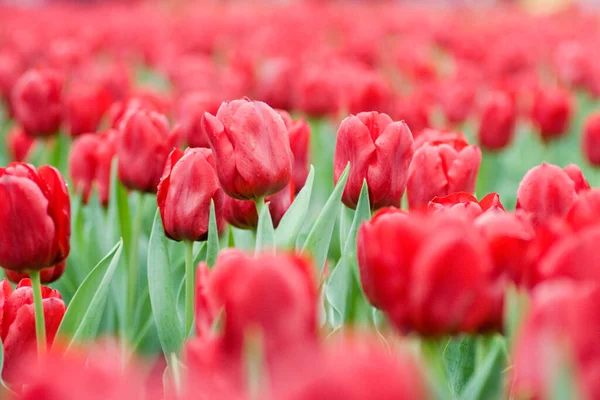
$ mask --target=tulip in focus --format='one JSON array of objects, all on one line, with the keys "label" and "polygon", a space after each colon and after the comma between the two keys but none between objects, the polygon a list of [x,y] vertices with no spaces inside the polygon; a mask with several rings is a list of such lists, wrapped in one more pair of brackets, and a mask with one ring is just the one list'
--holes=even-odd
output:
[{"label": "tulip in focus", "polygon": [[363,112],[355,116],[351,115],[342,121],[338,131],[334,160],[334,179],[336,184],[350,161],[350,174],[344,190],[342,200],[346,206],[354,209],[357,205],[364,179],[366,179],[369,191],[370,204],[372,209],[377,209],[388,206],[399,206],[406,187],[407,176],[413,153],[413,137],[407,125],[403,122],[394,122],[387,114],[374,112]]},{"label": "tulip in focus", "polygon": [[[54,266],[43,269],[40,272],[40,280],[42,284],[47,284],[52,283],[58,280],[63,274],[65,270],[66,266],[66,260],[61,261],[61,262]],[[5,270],[6,277],[12,282],[18,284],[21,280],[25,279],[29,279],[29,274],[26,272],[18,272],[9,270]]]},{"label": "tulip in focus", "polygon": [[177,149],[173,150],[169,156],[160,182],[158,186],[157,200],[165,232],[169,238],[179,241],[183,240],[192,241],[207,240],[208,234],[211,199],[214,203],[218,228],[223,228],[223,199],[224,195],[218,180],[212,153],[209,149],[201,148],[189,148],[184,152]]},{"label": "tulip in focus", "polygon": [[11,163],[5,168],[0,169],[0,200],[3,205],[0,209],[0,266],[6,269],[15,271],[32,270],[39,270],[56,265],[65,259],[69,253],[70,223],[70,201],[65,182],[59,171],[49,166],[43,166],[36,170],[32,165],[21,163]]},{"label": "tulip in focus", "polygon": [[303,188],[309,172],[309,152],[311,136],[311,128],[307,121],[301,119],[293,120],[287,111],[281,110],[277,110],[284,122],[288,131],[291,150],[293,155],[292,178],[296,194]]},{"label": "tulip in focus", "polygon": [[214,153],[219,180],[226,194],[237,199],[256,199],[276,193],[287,185],[292,177],[292,155],[288,131],[280,115],[265,103],[246,99],[222,103],[216,115],[205,113],[202,122],[202,127]]}]

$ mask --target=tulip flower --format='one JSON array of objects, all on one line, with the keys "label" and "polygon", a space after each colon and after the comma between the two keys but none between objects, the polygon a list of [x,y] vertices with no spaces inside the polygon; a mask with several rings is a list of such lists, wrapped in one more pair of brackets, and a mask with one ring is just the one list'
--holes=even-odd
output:
[{"label": "tulip flower", "polygon": [[450,81],[440,87],[440,104],[444,113],[444,115],[449,124],[456,125],[463,123],[469,115],[474,105],[476,92],[472,85],[466,82]]},{"label": "tulip flower", "polygon": [[[66,266],[66,259],[56,265],[48,268],[42,269],[40,272],[40,279],[42,284],[47,284],[52,283],[58,280],[63,274],[65,270]],[[27,272],[18,272],[9,270],[5,270],[6,277],[13,283],[18,283],[25,279],[31,278]]]},{"label": "tulip flower", "polygon": [[293,155],[292,178],[296,194],[303,188],[309,172],[309,151],[311,135],[310,125],[304,119],[293,120],[287,111],[282,110],[277,110],[284,122],[288,131],[291,150]]},{"label": "tulip flower", "polygon": [[478,136],[479,143],[483,149],[493,151],[501,150],[509,145],[514,135],[517,115],[517,111],[512,99],[507,94],[500,92],[494,92],[484,102],[479,121]]},{"label": "tulip flower", "polygon": [[399,206],[406,187],[408,169],[413,156],[413,140],[411,132],[404,122],[393,122],[387,114],[372,112],[367,112],[347,117],[341,124],[338,133],[334,158],[334,177],[336,184],[350,161],[350,174],[342,198],[345,205],[354,209],[358,202],[363,182],[366,178],[369,191],[370,204],[372,209],[377,209],[387,206]]},{"label": "tulip flower", "polygon": [[214,202],[218,226],[223,227],[222,213],[224,196],[217,177],[212,153],[209,149],[199,148],[188,148],[185,152],[175,149],[170,153],[160,182],[158,186],[157,200],[165,232],[169,238],[179,241],[183,240],[190,241],[206,240],[208,233],[210,206],[211,200]]},{"label": "tulip flower", "polygon": [[469,145],[463,137],[448,133],[429,133],[425,132],[419,137],[421,145],[415,152],[408,173],[407,190],[408,204],[411,209],[425,207],[434,197],[445,196],[454,192],[461,192],[474,193],[475,183],[481,160],[481,152],[478,146]]},{"label": "tulip flower", "polygon": [[290,182],[292,171],[292,155],[289,137],[285,124],[277,112],[263,102],[242,99],[223,103],[215,116],[205,112],[202,121],[202,127],[214,153],[220,183],[226,194],[237,199],[255,199],[273,194],[284,188]]},{"label": "tulip flower", "polygon": [[588,116],[583,130],[582,143],[582,151],[588,162],[595,166],[600,166],[600,112],[596,112]]},{"label": "tulip flower", "polygon": [[575,164],[570,164],[563,168],[563,170],[571,179],[575,184],[575,191],[580,194],[591,189],[591,186],[583,174],[579,166]]},{"label": "tulip flower", "polygon": [[496,193],[491,193],[485,196],[479,202],[472,194],[464,192],[457,192],[441,197],[436,197],[429,202],[428,209],[432,211],[445,210],[457,210],[460,212],[476,217],[489,210],[494,211],[503,211],[505,210],[500,201],[500,196]]},{"label": "tulip flower", "polygon": [[72,144],[69,156],[69,173],[74,185],[76,192],[81,192],[83,203],[87,205],[93,186],[97,189],[100,202],[105,208],[108,205],[110,190],[111,163],[116,153],[119,133],[113,130],[109,130],[100,134],[87,133],[76,138]]},{"label": "tulip flower", "polygon": [[119,180],[129,189],[150,193],[155,193],[162,175],[168,155],[172,149],[167,118],[163,115],[152,111],[138,110],[128,118],[121,134],[117,151]]},{"label": "tulip flower", "polygon": [[415,137],[416,137],[424,130],[430,127],[430,113],[426,103],[414,96],[410,97],[412,98],[398,100],[394,106],[392,117],[396,120],[405,122]]},{"label": "tulip flower", "polygon": [[566,215],[577,198],[576,184],[566,172],[559,167],[551,164],[543,163],[542,164],[529,170],[522,180],[517,191],[517,209],[521,209],[531,214],[534,225],[539,225],[553,216],[562,217]]},{"label": "tulip flower", "polygon": [[[10,383],[19,379],[19,360],[35,349],[36,337],[36,332],[34,312],[34,289],[29,279],[22,280],[13,292],[9,282],[3,279],[0,283],[0,308],[3,313],[0,338],[1,336],[4,349],[4,364],[2,375],[5,380]],[[46,336],[46,346],[50,347],[53,343],[56,333],[64,315],[66,308],[59,292],[48,287],[41,287],[41,293]]]},{"label": "tulip flower", "polygon": [[582,229],[596,225],[600,225],[600,189],[594,189],[586,192],[581,195],[576,199],[565,218],[566,221],[573,230],[578,231],[582,230]]},{"label": "tulip flower", "polygon": [[63,80],[59,73],[55,71],[46,69],[32,69],[21,76],[15,84],[12,92],[11,103],[15,118],[23,127],[28,134],[32,136],[48,136],[58,133],[63,117],[62,92],[63,86]]},{"label": "tulip flower", "polygon": [[392,209],[383,209],[372,220],[363,224],[359,229],[357,249],[360,274],[364,291],[371,304],[385,312],[400,331],[415,331],[425,335],[437,335],[461,332],[475,332],[486,329],[499,329],[502,318],[502,294],[492,276],[493,261],[489,254],[485,240],[473,228],[471,222],[453,214],[441,213],[430,216],[411,215]]},{"label": "tulip flower", "polygon": [[[258,215],[255,202],[248,200],[241,200],[235,199],[229,196],[225,196],[223,209],[224,211],[224,217],[227,222],[233,226],[242,229],[255,229],[258,225]],[[294,189],[292,183],[280,191],[264,199],[264,203],[269,203],[269,210],[274,227],[277,227],[283,216],[294,200]]]},{"label": "tulip flower", "polygon": [[65,96],[65,120],[71,136],[77,136],[86,133],[95,132],[100,124],[102,118],[112,103],[112,97],[108,91],[99,86],[89,85],[77,84],[70,87]]},{"label": "tulip flower", "polygon": [[12,115],[11,102],[11,93],[16,82],[23,72],[25,66],[24,61],[20,55],[15,51],[0,51],[0,98],[7,108],[9,116]]},{"label": "tulip flower", "polygon": [[534,101],[531,118],[538,129],[542,140],[546,142],[561,136],[567,132],[573,111],[574,106],[573,101],[569,92],[559,89],[547,89],[537,92],[534,97]]},{"label": "tulip flower", "polygon": [[178,112],[182,133],[189,147],[201,147],[210,148],[208,140],[203,134],[201,123],[204,112],[208,112],[212,114],[216,114],[221,103],[215,95],[209,92],[193,92],[181,98]]},{"label": "tulip flower", "polygon": [[13,161],[20,162],[25,161],[35,143],[35,138],[26,134],[24,130],[19,126],[14,126],[8,133],[6,139],[6,146],[9,153]]},{"label": "tulip flower", "polygon": [[49,166],[43,166],[36,170],[32,165],[21,163],[12,163],[5,168],[0,169],[0,198],[3,205],[0,210],[0,266],[12,271],[37,270],[56,265],[66,258],[69,253],[70,223],[70,201],[65,182],[59,171]]}]

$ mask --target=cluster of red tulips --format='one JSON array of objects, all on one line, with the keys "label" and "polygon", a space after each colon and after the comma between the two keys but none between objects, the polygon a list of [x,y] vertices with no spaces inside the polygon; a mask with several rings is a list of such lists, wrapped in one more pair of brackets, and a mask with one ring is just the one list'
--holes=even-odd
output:
[{"label": "cluster of red tulips", "polygon": [[35,6],[0,6],[0,189],[0,264],[7,278],[0,282],[0,399],[262,399],[269,400],[494,399],[600,399],[600,251],[600,173],[600,67],[593,56],[600,41],[600,13],[573,8],[554,15],[531,15],[515,7],[465,7],[411,6],[382,2],[295,2],[283,4],[234,1]]}]

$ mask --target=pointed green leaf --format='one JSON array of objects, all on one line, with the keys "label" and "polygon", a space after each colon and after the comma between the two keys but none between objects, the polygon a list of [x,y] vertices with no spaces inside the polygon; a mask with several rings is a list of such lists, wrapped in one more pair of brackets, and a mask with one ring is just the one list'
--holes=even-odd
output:
[{"label": "pointed green leaf", "polygon": [[220,250],[218,229],[217,225],[215,208],[213,200],[211,200],[209,222],[209,227],[207,244],[206,257],[206,261],[209,267],[213,266],[216,260],[218,254]]},{"label": "pointed green leaf", "polygon": [[250,230],[244,230],[230,226],[231,232],[233,239],[234,244],[236,248],[244,250],[250,250],[254,248],[255,244],[255,239],[254,232]]},{"label": "pointed green leaf", "polygon": [[529,305],[529,298],[526,291],[520,290],[514,285],[509,285],[505,293],[504,322],[505,330],[509,348],[511,347],[514,342],[515,337],[526,315]]},{"label": "pointed green leaf", "polygon": [[315,174],[314,168],[311,164],[309,174],[303,187],[298,194],[291,205],[282,218],[276,230],[276,242],[278,248],[294,249],[297,237],[300,230],[305,221],[309,209]]},{"label": "pointed green leaf", "polygon": [[166,244],[166,240],[159,212],[157,209],[155,216],[148,249],[148,281],[152,310],[162,348],[164,353],[168,354],[179,351],[184,341],[184,337],[182,325],[177,312],[176,293],[177,287],[172,278],[172,273]]},{"label": "pointed green leaf", "polygon": [[110,186],[110,193],[109,197],[107,221],[108,225],[108,229],[113,239],[122,237],[125,245],[125,252],[128,253],[131,246],[131,235],[132,233],[130,212],[127,191],[118,179],[117,172],[117,160],[115,157],[111,163]]},{"label": "pointed green leaf", "polygon": [[501,338],[495,338],[489,351],[484,359],[482,364],[478,367],[466,386],[461,397],[462,400],[490,400],[502,398],[503,372],[506,367],[506,356],[504,346]]},{"label": "pointed green leaf", "polygon": [[269,209],[271,203],[264,203],[260,209],[257,231],[255,249],[255,253],[259,253],[263,250],[268,250],[275,251],[275,233]]},{"label": "pointed green leaf", "polygon": [[321,276],[325,264],[337,216],[342,205],[341,200],[342,196],[348,177],[350,169],[350,164],[348,163],[336,186],[311,229],[302,249],[303,253],[307,252],[311,254],[318,269],[318,275]]},{"label": "pointed green leaf", "polygon": [[472,375],[475,369],[476,357],[476,347],[475,338],[466,335],[465,337],[451,338],[448,342],[444,351],[443,356],[450,388],[455,396],[461,395],[460,394]]},{"label": "pointed green leaf", "polygon": [[94,268],[81,284],[71,301],[64,316],[58,331],[57,335],[66,339],[68,338],[70,344],[79,341],[93,339],[97,333],[102,316],[107,302],[110,284],[115,271],[120,259],[122,251],[122,241],[120,241]]}]

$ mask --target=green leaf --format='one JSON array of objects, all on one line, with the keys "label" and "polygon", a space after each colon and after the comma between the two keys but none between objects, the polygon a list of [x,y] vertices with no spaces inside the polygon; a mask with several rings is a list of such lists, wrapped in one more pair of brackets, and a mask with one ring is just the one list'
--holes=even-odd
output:
[{"label": "green leaf", "polygon": [[213,200],[211,200],[210,212],[209,221],[209,227],[207,243],[206,257],[206,261],[209,267],[213,266],[215,262],[220,249],[218,231],[215,208]]},{"label": "green leaf", "polygon": [[97,333],[108,297],[110,284],[121,256],[123,244],[120,240],[113,248],[94,268],[81,284],[70,303],[65,314],[58,330],[57,335],[64,338],[69,338],[69,345],[79,341],[93,339]]},{"label": "green leaf", "polygon": [[502,398],[503,372],[506,366],[506,354],[503,343],[501,338],[494,338],[491,348],[484,359],[482,364],[476,370],[474,374],[464,389],[461,398],[463,400],[489,400]]},{"label": "green leaf", "polygon": [[456,338],[451,338],[448,342],[444,351],[443,356],[449,385],[452,392],[455,396],[459,396],[475,370],[476,356],[476,347],[475,338],[468,336]]},{"label": "green leaf", "polygon": [[282,218],[276,230],[276,242],[278,248],[294,249],[297,237],[306,219],[309,209],[315,174],[314,168],[311,164],[309,173],[304,186],[298,194],[293,202]]},{"label": "green leaf", "polygon": [[113,239],[117,239],[122,236],[125,246],[125,252],[128,253],[131,246],[131,237],[132,233],[130,212],[127,192],[123,185],[119,182],[117,174],[117,159],[113,158],[111,165],[110,186],[110,193],[108,207],[108,215],[107,217],[108,229]]},{"label": "green leaf", "polygon": [[[254,248],[255,240],[253,231],[249,230],[244,230],[230,226],[230,231],[233,239],[233,243],[236,248],[244,250],[250,250]],[[276,236],[278,239],[278,231],[276,231]]]},{"label": "green leaf", "polygon": [[504,305],[505,303],[504,312],[504,325],[509,348],[511,348],[515,338],[523,322],[529,307],[529,298],[526,291],[520,290],[514,285],[509,285],[506,291]]},{"label": "green leaf", "polygon": [[148,281],[152,310],[162,348],[165,355],[179,351],[184,341],[184,335],[182,325],[177,313],[176,292],[176,285],[173,281],[166,243],[166,239],[160,217],[159,211],[157,210],[155,216],[148,249]]},{"label": "green leaf", "polygon": [[337,184],[334,190],[327,201],[310,231],[302,249],[302,253],[307,252],[311,254],[318,269],[318,275],[321,277],[327,256],[336,220],[341,205],[341,199],[348,177],[350,169],[350,164],[348,163]]},{"label": "green leaf", "polygon": [[370,219],[371,214],[367,183],[365,179],[362,187],[359,199],[352,223],[346,237],[342,255],[336,267],[331,274],[327,287],[326,296],[327,300],[331,307],[330,320],[330,324],[334,330],[342,327],[348,316],[349,306],[353,298],[352,293],[353,286],[352,281],[359,274],[354,274],[353,270],[357,269],[356,240],[359,227],[363,221]]},{"label": "green leaf", "polygon": [[573,364],[567,355],[563,353],[559,355],[561,361],[556,363],[555,371],[553,371],[553,375],[549,382],[550,387],[548,391],[550,395],[549,399],[554,400],[560,400],[583,399],[582,393],[578,384]]},{"label": "green leaf", "polygon": [[[260,208],[260,213],[258,219],[257,234],[256,236],[255,253],[258,253],[262,250],[275,250],[274,243],[275,245],[275,233],[269,209],[271,203],[263,203]],[[262,202],[262,199],[258,200]]]}]

